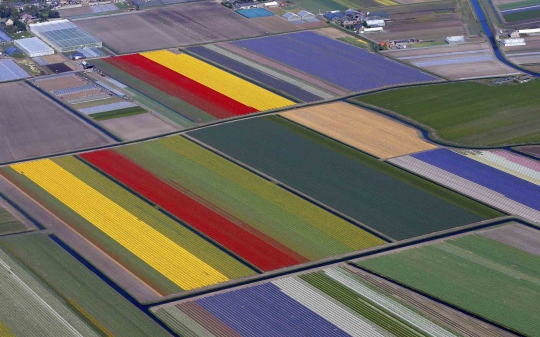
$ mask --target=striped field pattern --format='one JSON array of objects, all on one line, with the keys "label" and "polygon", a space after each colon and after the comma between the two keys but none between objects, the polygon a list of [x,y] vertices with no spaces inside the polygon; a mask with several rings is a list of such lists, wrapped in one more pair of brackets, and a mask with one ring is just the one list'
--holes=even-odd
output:
[{"label": "striped field pattern", "polygon": [[156,315],[180,335],[229,336],[402,336],[421,336],[425,335],[447,337],[455,336],[453,333],[410,308],[405,304],[386,295],[378,289],[374,288],[352,271],[341,267],[334,267],[303,275],[285,278],[255,286],[209,296],[200,299],[168,305],[153,309]]},{"label": "striped field pattern", "polygon": [[[164,293],[194,289],[226,281],[231,278],[249,275],[253,272],[212,245],[123,189],[75,158],[68,157],[54,160],[49,159],[14,165],[10,169],[27,179],[47,193],[47,198],[54,198],[75,214],[65,214],[64,219],[82,234],[99,246],[105,246],[124,266],[151,284],[155,283],[158,291]],[[63,212],[56,208],[55,212],[62,216]],[[171,285],[160,286],[163,283]]]},{"label": "striped field pattern", "polygon": [[[254,113],[260,111],[280,108],[296,104],[294,102],[218,68],[185,54],[178,55],[168,51],[157,51],[145,53],[127,55],[104,59],[105,64],[133,77],[158,90],[164,94],[179,99],[183,108],[174,110],[194,123],[205,123],[209,121]],[[312,94],[305,92],[312,97],[316,98]]]},{"label": "striped field pattern", "polygon": [[539,162],[502,150],[493,151],[459,150],[439,149],[417,154],[390,159],[389,162],[467,195],[514,215],[517,215],[534,222],[540,222],[540,166]]},{"label": "striped field pattern", "polygon": [[[515,331],[520,335],[537,336],[540,329],[540,313],[537,309],[540,298],[540,257],[537,250],[536,254],[528,252],[528,247],[538,247],[540,237],[538,229],[527,227],[515,221],[501,226],[439,241],[430,244],[417,246],[387,254],[380,255],[356,262],[362,267],[391,279],[477,315]],[[524,233],[531,232],[529,242],[518,243],[519,237]]]},{"label": "striped field pattern", "polygon": [[1,174],[110,256],[161,295],[196,289],[252,275],[364,249],[386,243],[381,239],[182,137],[176,136],[124,147],[82,154],[78,157],[66,157],[23,163],[0,169]]}]

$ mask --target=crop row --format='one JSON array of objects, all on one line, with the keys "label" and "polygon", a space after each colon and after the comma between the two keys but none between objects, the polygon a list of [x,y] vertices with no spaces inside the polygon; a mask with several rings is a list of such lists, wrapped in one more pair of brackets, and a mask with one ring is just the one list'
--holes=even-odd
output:
[{"label": "crop row", "polygon": [[145,57],[197,82],[230,98],[247,106],[255,108],[259,111],[268,110],[289,106],[295,103],[271,92],[197,59],[185,54],[177,55],[167,51],[158,51],[140,54]]},{"label": "crop row", "polygon": [[[479,158],[473,159],[447,149],[439,149],[413,155],[391,159],[392,163],[456,190],[512,214],[518,215],[535,222],[540,222],[540,186],[534,183],[520,178],[524,172],[528,175],[524,167],[517,167],[513,164],[512,174],[499,170],[492,162],[490,166],[481,162]],[[532,172],[533,179],[536,173]],[[517,173],[517,169],[523,173]]]},{"label": "crop row", "polygon": [[290,277],[259,285],[210,296],[192,301],[168,305],[155,310],[157,316],[178,332],[187,335],[194,332],[218,335],[218,331],[230,335],[269,336],[297,336],[299,329],[306,335],[343,336],[386,336],[390,334],[402,336],[421,336],[425,334],[448,337],[455,335],[443,327],[409,308],[406,304],[387,296],[381,292],[370,287],[352,272],[343,268],[337,267],[296,277]]},{"label": "crop row", "polygon": [[359,265],[368,269],[447,302],[525,335],[537,335],[540,330],[540,314],[536,308],[540,298],[540,274],[538,268],[540,257],[509,245],[483,236],[481,231],[475,234],[448,239],[444,241],[412,248],[359,261]]},{"label": "crop row", "polygon": [[[157,272],[160,278],[164,278],[177,287],[175,291],[193,289],[229,280],[233,277],[241,277],[254,273],[237,261],[135,196],[126,191],[86,165],[71,156],[53,161],[45,160],[15,165],[11,169],[28,179],[47,193],[49,198],[53,197],[75,214],[65,217],[65,221],[96,244],[112,250],[114,257],[127,268],[143,279],[149,276],[148,267]],[[168,293],[173,292],[175,287],[165,287]],[[144,267],[139,269],[141,262]]]}]

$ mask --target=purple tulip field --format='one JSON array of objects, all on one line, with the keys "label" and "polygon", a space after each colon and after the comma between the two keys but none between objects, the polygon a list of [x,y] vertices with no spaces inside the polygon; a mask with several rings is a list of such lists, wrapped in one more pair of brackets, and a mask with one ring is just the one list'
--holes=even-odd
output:
[{"label": "purple tulip field", "polygon": [[336,85],[352,92],[357,92],[371,90],[388,86],[435,81],[439,78],[416,69],[388,59],[382,56],[312,32],[300,32],[283,35],[245,40],[234,42],[235,46],[243,48]]},{"label": "purple tulip field", "polygon": [[513,215],[517,215],[534,222],[540,222],[540,200],[537,196],[540,192],[540,165],[537,161],[520,156],[504,150],[490,151],[438,149],[408,156],[391,159],[390,162],[481,201]]}]

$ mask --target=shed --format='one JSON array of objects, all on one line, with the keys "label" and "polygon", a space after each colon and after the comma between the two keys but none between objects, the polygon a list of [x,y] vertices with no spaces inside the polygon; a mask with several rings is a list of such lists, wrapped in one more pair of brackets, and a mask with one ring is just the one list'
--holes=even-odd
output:
[{"label": "shed", "polygon": [[279,7],[279,4],[275,1],[270,2],[264,3],[264,7],[268,8],[272,8]]},{"label": "shed", "polygon": [[31,38],[27,38],[23,39],[15,40],[14,44],[24,52],[27,56],[32,57],[38,57],[42,56],[51,55],[55,53],[53,49],[38,38],[36,36]]},{"label": "shed", "polygon": [[522,38],[511,38],[507,39],[501,41],[502,45],[505,46],[509,47],[514,46],[526,45],[526,43],[524,39]]},{"label": "shed", "polygon": [[466,41],[464,36],[449,36],[445,38],[445,42],[449,44],[454,44],[465,43]]},{"label": "shed", "polygon": [[385,21],[380,19],[376,19],[378,20],[367,20],[365,21],[365,25],[370,28],[375,27],[381,27],[385,26]]},{"label": "shed", "polygon": [[5,32],[1,31],[0,32],[0,44],[2,45],[10,43],[13,39],[8,35]]},{"label": "shed", "polygon": [[523,29],[517,31],[521,34],[535,34],[540,33],[540,28],[537,28],[533,29]]},{"label": "shed", "polygon": [[14,47],[15,46],[11,46],[9,47],[5,50],[5,54],[9,55],[10,56],[14,54],[16,54],[20,53],[20,50]]}]

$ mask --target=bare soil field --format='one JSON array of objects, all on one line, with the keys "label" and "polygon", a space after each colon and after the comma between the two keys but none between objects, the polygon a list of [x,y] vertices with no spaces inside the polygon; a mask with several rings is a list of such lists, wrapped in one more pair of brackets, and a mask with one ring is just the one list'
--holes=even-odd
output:
[{"label": "bare soil field", "polygon": [[431,22],[420,22],[416,23],[404,22],[390,22],[384,27],[384,31],[369,36],[379,42],[386,40],[414,38],[424,40],[431,40],[443,38],[447,36],[464,35],[463,21],[457,20],[447,20],[449,21]]},{"label": "bare soil field", "polygon": [[132,274],[117,263],[99,249],[73,230],[29,196],[8,181],[2,176],[0,176],[0,190],[15,203],[45,227],[89,261],[97,268],[103,272],[124,289],[134,296],[138,300],[142,302],[156,300],[161,296],[155,292]]},{"label": "bare soil field", "polygon": [[113,143],[114,141],[75,116],[48,98],[42,95],[29,85],[23,82],[0,84],[0,101],[4,103],[0,117],[0,163],[2,163],[61,152],[81,149]]},{"label": "bare soil field", "polygon": [[258,24],[268,31],[275,33],[278,33],[294,31],[304,28],[300,25],[296,25],[278,16],[270,16],[268,17],[263,17],[251,19],[254,22]]},{"label": "bare soil field", "polygon": [[88,83],[86,82],[80,77],[74,74],[70,76],[54,77],[48,78],[42,78],[39,80],[34,82],[36,85],[46,91],[50,91],[68,88],[87,85]]},{"label": "bare soil field", "polygon": [[475,77],[502,76],[517,73],[515,69],[509,67],[498,61],[493,54],[489,44],[482,38],[468,43],[456,45],[445,45],[425,48],[384,52],[385,55],[395,58],[403,62],[409,63],[436,74],[451,79],[458,79]]},{"label": "bare soil field", "polygon": [[169,48],[218,41],[264,35],[267,30],[252,20],[240,16],[229,9],[214,2],[197,2],[152,9],[125,15],[94,18],[76,21],[77,25],[91,34],[101,39],[106,46],[119,53],[126,53]]},{"label": "bare soil field", "polygon": [[328,104],[292,110],[281,114],[281,116],[342,142],[383,159],[433,149],[438,147],[421,138],[415,129],[383,116],[344,102]]},{"label": "bare soil field", "polygon": [[57,54],[59,53],[51,55],[43,56],[41,57],[46,60],[49,64],[59,63],[63,62],[67,60],[62,54]]},{"label": "bare soil field", "polygon": [[125,140],[134,140],[154,136],[179,130],[179,129],[167,123],[155,116],[149,113],[142,114],[111,119],[101,121],[100,124],[102,125],[120,137]]},{"label": "bare soil field", "polygon": [[321,35],[325,36],[329,38],[336,39],[344,37],[347,37],[352,36],[338,29],[331,27],[326,27],[328,28],[324,28],[316,30],[315,32]]},{"label": "bare soil field", "polygon": [[80,15],[89,14],[93,13],[92,9],[88,6],[85,6],[81,7],[64,9],[60,9],[58,12],[60,13],[60,17],[65,18],[71,16],[75,16]]}]

